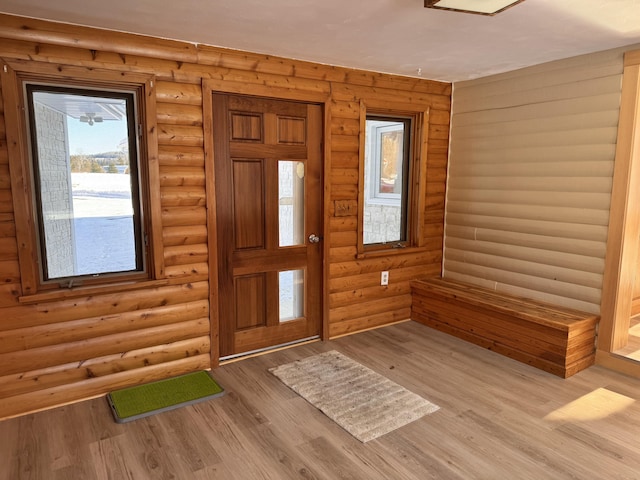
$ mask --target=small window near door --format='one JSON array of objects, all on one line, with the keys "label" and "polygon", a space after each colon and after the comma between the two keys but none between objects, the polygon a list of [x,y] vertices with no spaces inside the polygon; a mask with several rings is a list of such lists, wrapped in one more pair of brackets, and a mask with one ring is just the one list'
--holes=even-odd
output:
[{"label": "small window near door", "polygon": [[366,122],[364,161],[364,192],[362,240],[364,246],[377,246],[381,248],[396,246],[404,246],[409,239],[410,211],[410,188],[413,118],[382,115],[367,115]]},{"label": "small window near door", "polygon": [[37,219],[36,233],[39,255],[41,282],[72,286],[88,279],[143,274],[146,268],[143,215],[141,197],[137,139],[136,92],[86,89],[59,85],[46,85],[25,83],[24,87],[31,144],[32,173],[34,189],[34,213]]}]

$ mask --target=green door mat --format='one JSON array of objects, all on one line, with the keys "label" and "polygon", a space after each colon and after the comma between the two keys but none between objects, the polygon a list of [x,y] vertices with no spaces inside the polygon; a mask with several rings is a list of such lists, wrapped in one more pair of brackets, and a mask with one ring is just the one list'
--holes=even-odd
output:
[{"label": "green door mat", "polygon": [[224,389],[214,381],[207,371],[199,371],[172,378],[114,391],[108,394],[107,398],[116,422],[123,423],[184,406],[193,404],[214,398],[223,395]]}]

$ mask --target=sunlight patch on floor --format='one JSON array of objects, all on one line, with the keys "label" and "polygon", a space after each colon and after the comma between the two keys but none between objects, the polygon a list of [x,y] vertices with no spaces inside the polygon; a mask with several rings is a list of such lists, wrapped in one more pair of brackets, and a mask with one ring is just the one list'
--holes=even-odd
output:
[{"label": "sunlight patch on floor", "polygon": [[628,347],[640,344],[640,322],[633,324],[632,320],[632,325],[629,329],[629,343],[625,351],[624,356],[633,360],[640,360],[640,349],[638,349],[630,352]]},{"label": "sunlight patch on floor", "polygon": [[640,361],[640,350],[634,350],[636,351],[626,353],[625,352],[624,357],[628,358],[628,359]]},{"label": "sunlight patch on floor", "polygon": [[605,388],[599,388],[559,408],[545,416],[545,420],[557,422],[590,421],[604,419],[614,414],[622,412],[633,404],[636,400],[632,398],[612,391]]}]

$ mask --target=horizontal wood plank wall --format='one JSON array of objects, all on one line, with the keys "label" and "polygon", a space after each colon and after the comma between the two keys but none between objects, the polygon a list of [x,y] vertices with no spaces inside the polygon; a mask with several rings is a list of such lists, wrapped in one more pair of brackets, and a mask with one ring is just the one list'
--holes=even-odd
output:
[{"label": "horizontal wood plank wall", "polygon": [[[49,293],[39,302],[19,303],[21,292],[3,108],[0,102],[0,334],[0,418],[57,405],[108,392],[113,389],[211,366],[211,338],[208,264],[210,260],[203,127],[202,79],[243,84],[244,93],[264,95],[272,89],[282,95],[297,89],[322,95],[331,114],[330,172],[328,224],[328,300],[329,336],[335,336],[410,318],[410,279],[440,274],[451,89],[449,84],[321,65],[248,53],[65,25],[0,14],[0,57],[10,59],[142,73],[155,75],[163,255],[166,278],[143,289],[101,293],[95,289],[89,295],[64,298]],[[356,260],[359,105],[361,100],[388,100],[390,108],[407,102],[430,109],[425,222],[426,249],[418,254],[402,254],[387,258]],[[390,286],[379,287],[379,271],[390,270]]]},{"label": "horizontal wood plank wall", "polygon": [[444,276],[507,292],[593,313],[599,313],[620,99],[624,50],[618,49],[550,63],[455,85],[453,97],[452,136],[446,219]]},{"label": "horizontal wood plank wall", "polygon": [[[333,85],[332,91],[331,192],[333,209],[330,213],[330,278],[329,282],[330,308],[329,335],[333,337],[410,318],[411,302],[410,280],[422,276],[438,276],[441,270],[444,193],[447,163],[449,112],[449,85],[435,83],[431,88],[421,91],[409,90],[393,91],[382,88],[371,89],[342,83]],[[389,109],[401,109],[403,104],[420,105],[430,109],[430,120],[427,162],[427,196],[424,233],[425,249],[419,253],[399,254],[395,252],[387,257],[356,259],[359,144],[360,99],[367,101],[387,99]],[[380,273],[383,269],[389,271],[389,286],[380,287]],[[353,208],[339,208],[345,205],[353,205]]]}]

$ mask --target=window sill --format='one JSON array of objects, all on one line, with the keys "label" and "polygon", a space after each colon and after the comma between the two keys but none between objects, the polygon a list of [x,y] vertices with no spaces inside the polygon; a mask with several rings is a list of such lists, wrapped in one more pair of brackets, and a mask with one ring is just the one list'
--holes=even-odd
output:
[{"label": "window sill", "polygon": [[63,288],[22,296],[18,298],[19,303],[26,305],[31,304],[54,301],[72,298],[102,294],[108,294],[151,288],[168,285],[170,281],[166,279],[156,280],[131,281],[98,285],[84,286],[80,286],[67,289]]},{"label": "window sill", "polygon": [[366,250],[362,252],[359,252],[356,256],[357,259],[361,259],[383,257],[418,253],[426,251],[428,247],[422,246],[407,246],[409,247],[398,248],[390,247],[382,249],[370,250]]}]

